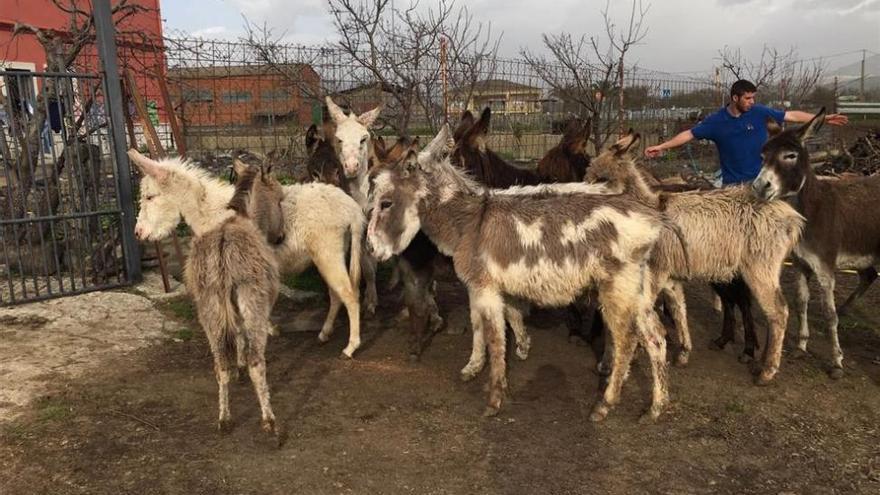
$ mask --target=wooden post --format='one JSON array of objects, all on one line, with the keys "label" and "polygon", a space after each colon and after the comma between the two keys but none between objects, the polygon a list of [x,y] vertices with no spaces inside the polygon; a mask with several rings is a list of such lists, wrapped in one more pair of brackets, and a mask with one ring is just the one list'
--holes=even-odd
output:
[{"label": "wooden post", "polygon": [[178,155],[183,156],[187,154],[186,142],[180,127],[168,89],[164,75],[159,68],[157,68],[156,77],[166,113],[168,117],[173,139],[175,144]]},{"label": "wooden post", "polygon": [[164,154],[158,135],[149,118],[145,102],[137,86],[133,75],[130,69],[126,68],[125,73],[129,91],[134,101],[136,110],[141,121],[147,146],[150,153],[154,159],[161,158]]}]

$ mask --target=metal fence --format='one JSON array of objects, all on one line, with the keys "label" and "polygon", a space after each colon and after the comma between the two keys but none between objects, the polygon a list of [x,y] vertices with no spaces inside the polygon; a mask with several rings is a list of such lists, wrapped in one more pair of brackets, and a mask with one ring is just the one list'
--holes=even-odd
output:
[{"label": "metal fence", "polygon": [[[474,63],[460,63],[430,56],[414,61],[401,54],[401,65],[380,76],[362,61],[336,48],[321,48],[198,39],[166,38],[161,49],[164,63],[145,68],[136,52],[119,51],[121,64],[132,68],[150,112],[150,118],[167,150],[185,149],[189,156],[202,160],[208,167],[229,163],[222,157],[243,149],[282,157],[292,166],[303,163],[306,152],[304,141],[307,126],[322,122],[324,94],[360,113],[380,104],[384,106],[376,133],[431,136],[446,118],[455,123],[464,109],[479,112],[486,106],[493,112],[489,146],[507,159],[533,163],[558,143],[567,119],[590,113],[558,89],[569,80],[557,77],[550,83],[545,74],[524,60],[495,58]],[[694,124],[699,117],[721,105],[721,83],[707,79],[686,78],[629,69],[624,76],[624,124],[643,133],[643,143],[654,143]],[[608,87],[601,119],[614,126],[596,127],[596,133],[616,131],[620,88]],[[692,161],[713,162],[714,147],[695,143],[681,153]],[[167,117],[173,111],[182,126],[182,143],[175,143]],[[167,84],[170,100],[161,95],[160,79]]]},{"label": "metal fence", "polygon": [[122,104],[114,85],[119,81],[104,77],[94,69],[103,65],[111,74],[116,51],[109,2],[95,1],[96,52],[112,54],[88,71],[44,72],[0,70],[0,244],[0,306],[9,305],[119,286],[138,279],[140,271],[133,234],[131,183],[127,160],[119,160],[125,144],[120,125],[110,125],[113,110]]}]

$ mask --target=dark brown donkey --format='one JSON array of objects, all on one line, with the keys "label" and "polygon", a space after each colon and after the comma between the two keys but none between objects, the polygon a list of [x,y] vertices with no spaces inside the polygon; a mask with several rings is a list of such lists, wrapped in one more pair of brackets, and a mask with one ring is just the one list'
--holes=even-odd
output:
[{"label": "dark brown donkey", "polygon": [[537,165],[537,174],[542,182],[579,182],[583,180],[590,163],[590,157],[587,153],[587,146],[592,124],[591,120],[573,119],[567,125],[560,143],[547,152]]},{"label": "dark brown donkey", "polygon": [[797,128],[783,130],[777,125],[768,123],[768,129],[771,137],[762,150],[763,164],[761,172],[753,183],[753,190],[758,197],[766,199],[785,198],[806,218],[806,227],[800,242],[793,251],[799,271],[796,310],[799,321],[798,350],[805,354],[809,337],[807,310],[809,295],[808,279],[814,274],[821,288],[821,296],[832,347],[831,378],[843,377],[843,355],[838,338],[838,316],[834,304],[835,270],[841,268],[868,271],[880,261],[880,220],[877,216],[880,211],[880,176],[863,177],[844,180],[820,180],[812,169],[804,142],[818,131],[824,123],[825,109],[823,108],[810,122]]}]

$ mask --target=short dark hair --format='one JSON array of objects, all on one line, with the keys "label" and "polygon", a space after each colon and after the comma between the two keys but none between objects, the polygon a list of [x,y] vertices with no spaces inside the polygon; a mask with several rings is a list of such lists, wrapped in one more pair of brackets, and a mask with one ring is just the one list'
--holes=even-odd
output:
[{"label": "short dark hair", "polygon": [[753,93],[757,92],[757,88],[753,83],[749,81],[744,79],[737,80],[731,87],[730,92],[731,99],[734,96],[741,96],[746,93]]}]

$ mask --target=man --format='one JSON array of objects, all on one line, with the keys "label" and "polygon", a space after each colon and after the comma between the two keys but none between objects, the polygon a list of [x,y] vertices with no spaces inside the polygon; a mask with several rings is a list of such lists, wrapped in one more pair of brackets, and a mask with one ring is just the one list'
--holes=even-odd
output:
[{"label": "man", "polygon": [[[731,87],[729,104],[707,117],[692,129],[684,131],[669,140],[658,145],[646,148],[645,155],[649,158],[660,156],[664,150],[681,146],[695,139],[707,139],[714,142],[718,150],[723,185],[730,185],[752,181],[760,171],[762,162],[760,152],[768,137],[766,122],[771,118],[780,124],[787,122],[807,122],[815,116],[807,112],[775,110],[755,103],[756,86],[747,80],[738,80]],[[849,122],[846,116],[839,114],[830,114],[825,116],[825,122],[832,125],[844,125]]]}]

